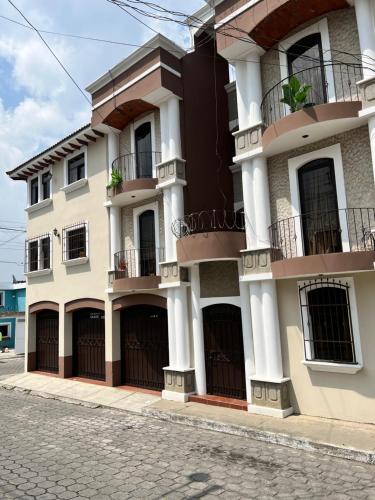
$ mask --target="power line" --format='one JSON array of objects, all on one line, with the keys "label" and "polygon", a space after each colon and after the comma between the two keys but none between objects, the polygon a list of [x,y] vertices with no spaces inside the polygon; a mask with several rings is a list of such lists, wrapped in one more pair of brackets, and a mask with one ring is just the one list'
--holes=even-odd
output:
[{"label": "power line", "polygon": [[133,18],[135,19],[144,26],[148,28],[150,30],[157,34],[159,34],[159,32],[138,18],[138,17],[131,13],[125,8],[121,5],[117,3],[114,1],[106,0],[110,2],[108,3],[114,3],[112,4],[116,5],[122,10]]},{"label": "power line", "polygon": [[18,228],[10,227],[6,227],[0,226],[0,230],[5,231],[14,231],[19,232],[26,233],[26,231],[27,230]]}]

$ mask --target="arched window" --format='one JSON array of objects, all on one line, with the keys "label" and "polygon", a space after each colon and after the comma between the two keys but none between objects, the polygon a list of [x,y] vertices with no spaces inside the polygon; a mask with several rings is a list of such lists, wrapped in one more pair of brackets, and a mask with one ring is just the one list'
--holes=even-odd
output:
[{"label": "arched window", "polygon": [[148,276],[156,274],[156,259],[155,236],[155,215],[153,210],[147,210],[140,214],[138,219],[139,227],[139,248],[140,268],[141,276]]},{"label": "arched window", "polygon": [[331,158],[321,158],[310,162],[301,167],[298,171],[298,177],[301,213],[301,220],[305,255],[313,255],[327,253],[342,252],[341,233],[337,198],[334,163]]},{"label": "arched window", "polygon": [[152,178],[152,151],[151,128],[151,122],[146,122],[139,126],[135,131],[135,145],[136,167],[136,178]]},{"label": "arched window", "polygon": [[306,361],[320,361],[340,363],[356,363],[355,357],[349,294],[349,285],[331,280],[312,282],[300,286],[300,299],[302,312]]},{"label": "arched window", "polygon": [[316,33],[303,38],[289,48],[287,52],[287,56],[288,72],[289,76],[296,74],[297,77],[301,84],[307,84],[312,87],[309,93],[309,101],[314,104],[321,104],[327,102],[327,88],[324,67],[324,63],[321,36],[320,33]]}]

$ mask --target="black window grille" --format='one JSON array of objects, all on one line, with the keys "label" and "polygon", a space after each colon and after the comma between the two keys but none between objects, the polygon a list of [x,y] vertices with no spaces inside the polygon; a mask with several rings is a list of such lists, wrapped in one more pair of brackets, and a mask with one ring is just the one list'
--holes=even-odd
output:
[{"label": "black window grille", "polygon": [[31,240],[26,241],[25,252],[25,272],[34,272],[40,270],[51,269],[51,239],[49,233],[38,237]]},{"label": "black window grille", "polygon": [[67,261],[79,258],[87,257],[88,239],[88,232],[87,223],[80,223],[63,229],[63,261]]},{"label": "black window grille", "polygon": [[38,203],[39,199],[39,178],[37,177],[30,181],[30,205],[34,205],[34,204]]},{"label": "black window grille", "polygon": [[68,160],[68,185],[79,180],[85,178],[85,155],[86,154],[82,153]]},{"label": "black window grille", "polygon": [[51,176],[50,172],[45,172],[47,173],[42,174],[42,180],[41,178],[42,184],[42,194],[43,200],[50,198],[51,188]]},{"label": "black window grille", "polygon": [[299,291],[304,340],[305,356],[306,361],[319,361],[339,363],[356,363],[349,295],[350,284],[334,279],[321,279],[306,282],[299,286]]}]

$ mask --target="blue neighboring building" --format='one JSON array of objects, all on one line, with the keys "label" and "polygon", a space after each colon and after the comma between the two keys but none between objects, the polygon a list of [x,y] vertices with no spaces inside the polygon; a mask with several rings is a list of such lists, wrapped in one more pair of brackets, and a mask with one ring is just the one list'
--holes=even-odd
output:
[{"label": "blue neighboring building", "polygon": [[13,283],[8,285],[2,284],[0,286],[0,330],[3,339],[0,343],[0,351],[7,347],[10,349],[15,349],[17,354],[24,354],[25,324],[26,283],[14,281]]}]

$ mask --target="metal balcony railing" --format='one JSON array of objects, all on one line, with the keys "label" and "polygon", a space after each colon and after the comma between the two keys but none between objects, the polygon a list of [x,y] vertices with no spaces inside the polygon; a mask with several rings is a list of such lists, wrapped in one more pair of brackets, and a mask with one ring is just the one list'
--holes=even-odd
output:
[{"label": "metal balcony railing", "polygon": [[335,253],[345,251],[354,252],[375,250],[375,208],[349,208],[345,209],[313,212],[277,221],[269,227],[273,261],[288,259],[301,256]]},{"label": "metal balcony railing", "polygon": [[290,78],[294,76],[298,79],[301,84],[306,84],[311,86],[307,98],[307,104],[312,105],[323,104],[329,102],[349,102],[362,100],[356,83],[362,79],[362,70],[361,65],[341,63],[334,63],[332,64],[322,64],[301,71],[289,76],[278,83],[267,92],[264,97],[261,106],[263,122],[266,127],[270,125],[290,113],[290,109],[288,105],[281,102],[283,95],[283,85],[287,84]]},{"label": "metal balcony railing", "polygon": [[201,233],[224,231],[228,231],[241,232],[245,231],[245,221],[243,211],[223,210],[217,210],[206,210],[189,214],[180,219],[175,220],[172,226],[172,231],[176,238],[180,239],[186,236]]},{"label": "metal balcony railing", "polygon": [[114,279],[133,278],[147,276],[156,276],[158,273],[158,264],[164,260],[164,248],[146,247],[145,248],[124,250],[115,254],[115,266]]},{"label": "metal balcony railing", "polygon": [[112,170],[117,170],[121,175],[123,181],[128,181],[145,178],[153,178],[153,166],[161,162],[161,152],[147,151],[149,152],[144,152],[122,155],[113,161],[112,166]]}]

